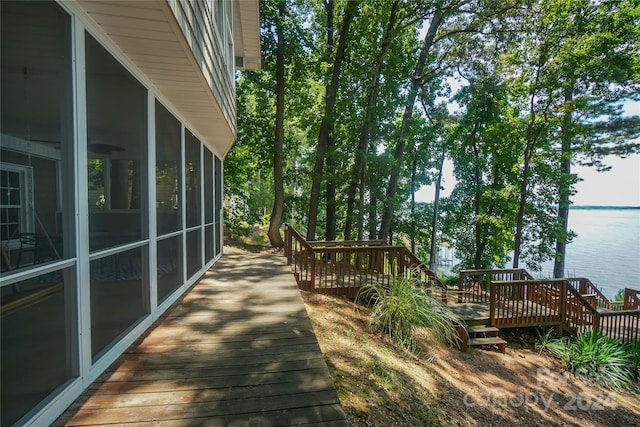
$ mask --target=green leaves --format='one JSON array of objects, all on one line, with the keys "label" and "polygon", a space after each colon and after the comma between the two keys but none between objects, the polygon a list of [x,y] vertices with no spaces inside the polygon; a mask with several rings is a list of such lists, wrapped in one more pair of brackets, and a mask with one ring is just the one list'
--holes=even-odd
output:
[{"label": "green leaves", "polygon": [[633,383],[632,369],[637,369],[637,345],[630,345],[621,343],[617,340],[606,336],[596,330],[590,330],[578,334],[575,338],[566,338],[552,339],[550,333],[542,337],[536,347],[542,352],[546,352],[561,360],[565,369],[585,381],[601,385],[613,389],[625,389]]}]

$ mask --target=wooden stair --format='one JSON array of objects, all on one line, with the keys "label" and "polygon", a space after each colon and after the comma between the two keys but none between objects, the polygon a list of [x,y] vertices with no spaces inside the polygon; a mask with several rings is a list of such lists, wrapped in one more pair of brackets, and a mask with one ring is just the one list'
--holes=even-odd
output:
[{"label": "wooden stair", "polygon": [[483,324],[478,325],[470,325],[465,328],[458,328],[458,335],[461,339],[461,350],[465,352],[467,351],[469,347],[475,347],[496,346],[505,355],[507,342],[498,336],[499,329],[495,327]]}]

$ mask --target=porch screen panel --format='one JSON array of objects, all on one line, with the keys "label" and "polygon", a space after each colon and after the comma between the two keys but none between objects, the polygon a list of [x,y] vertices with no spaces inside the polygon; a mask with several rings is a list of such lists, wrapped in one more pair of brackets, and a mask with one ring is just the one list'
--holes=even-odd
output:
[{"label": "porch screen panel", "polygon": [[181,156],[181,124],[163,105],[156,101],[156,197],[157,229],[158,235],[161,235],[178,231],[181,226],[181,169],[182,165]]},{"label": "porch screen panel", "polygon": [[[2,1],[0,5],[0,82],[0,189],[0,224],[3,255],[1,260],[0,303],[0,425],[9,426],[19,422],[22,417],[30,417],[38,406],[53,398],[56,391],[78,376],[78,356],[75,263],[71,261],[75,257],[74,144],[72,98],[71,17],[54,2],[34,2]],[[16,280],[15,272],[41,270],[28,279]],[[53,265],[66,259],[65,268]]]},{"label": "porch screen panel", "polygon": [[214,256],[215,243],[214,238],[214,225],[206,225],[205,228],[205,263],[209,262],[209,261],[213,260]]},{"label": "porch screen panel", "polygon": [[199,228],[195,230],[187,232],[186,237],[187,273],[187,277],[192,277],[195,273],[201,269],[202,265],[201,235],[201,229]]},{"label": "porch screen panel", "polygon": [[214,177],[213,173],[214,155],[210,150],[206,149],[204,151],[204,194],[205,230],[205,240],[204,244],[205,248],[205,264],[214,258],[214,249],[215,247],[213,226],[214,218]]},{"label": "porch screen panel", "polygon": [[[95,39],[86,32],[85,39],[87,113],[87,126],[89,229],[89,245],[92,256],[89,268],[90,282],[91,353],[93,363],[116,343],[150,312],[149,295],[148,244],[142,240],[147,237],[149,212],[148,202],[147,153],[147,90]],[[102,250],[138,242],[139,246],[107,251]]]},{"label": "porch screen panel", "polygon": [[136,241],[146,237],[144,224],[148,216],[146,181],[145,177],[147,154],[147,90],[107,51],[91,35],[86,34],[87,136],[88,140],[89,214],[90,250],[94,251]]},{"label": "porch screen panel", "polygon": [[147,245],[94,260],[90,262],[91,284],[91,346],[93,361],[97,360],[103,351],[107,350],[125,333],[143,317],[148,313],[148,294],[146,268],[147,263],[146,256],[148,250]]},{"label": "porch screen panel", "polygon": [[209,224],[213,223],[214,213],[214,204],[213,200],[214,194],[213,187],[214,187],[213,164],[213,154],[209,149],[204,149],[204,200],[205,224]]},{"label": "porch screen panel", "polygon": [[187,228],[201,225],[201,183],[200,142],[188,129],[185,133],[185,163],[186,217],[186,224]]},{"label": "porch screen panel", "polygon": [[157,302],[160,303],[176,289],[182,285],[183,281],[183,265],[182,234],[164,239],[158,241],[157,248]]},{"label": "porch screen panel", "polygon": [[215,234],[214,238],[215,242],[215,254],[216,256],[220,254],[222,250],[222,219],[223,197],[222,170],[222,161],[215,155],[214,170],[214,176],[215,174],[214,183],[215,198],[214,211],[214,224]]}]

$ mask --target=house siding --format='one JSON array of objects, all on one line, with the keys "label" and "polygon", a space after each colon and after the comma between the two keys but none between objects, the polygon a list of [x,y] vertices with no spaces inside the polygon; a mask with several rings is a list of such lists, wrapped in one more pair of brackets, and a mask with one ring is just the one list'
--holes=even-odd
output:
[{"label": "house siding", "polygon": [[169,0],[168,3],[179,25],[206,80],[221,108],[223,114],[233,132],[236,136],[235,81],[226,64],[225,52],[223,44],[225,37],[219,33],[225,32],[227,28],[216,28],[211,20],[210,11],[204,1],[188,2],[173,0]]}]

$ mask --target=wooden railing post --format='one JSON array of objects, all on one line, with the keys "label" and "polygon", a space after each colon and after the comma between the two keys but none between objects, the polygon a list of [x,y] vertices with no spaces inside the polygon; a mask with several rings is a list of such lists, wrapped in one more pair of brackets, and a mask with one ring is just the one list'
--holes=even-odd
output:
[{"label": "wooden railing post", "polygon": [[287,260],[287,264],[290,265],[292,262],[292,249],[291,251],[292,238],[289,224],[284,224],[285,243],[284,252],[285,255]]},{"label": "wooden railing post", "polygon": [[640,290],[633,289],[629,288],[625,288],[624,299],[623,310],[640,309]]},{"label": "wooden railing post", "polygon": [[314,247],[310,247],[306,249],[309,251],[309,258],[311,263],[310,272],[311,277],[310,278],[310,291],[314,291],[315,287],[316,267],[316,255]]},{"label": "wooden railing post", "polygon": [[562,280],[560,283],[560,296],[559,294],[560,299],[558,308],[560,316],[560,324],[556,329],[557,335],[562,335],[562,331],[567,321],[567,306],[568,290],[567,288],[569,285],[567,280]]},{"label": "wooden railing post", "polygon": [[495,313],[496,309],[497,291],[496,287],[497,285],[491,281],[490,286],[490,307],[489,314],[490,324],[491,326],[495,326],[496,322],[496,317]]}]

